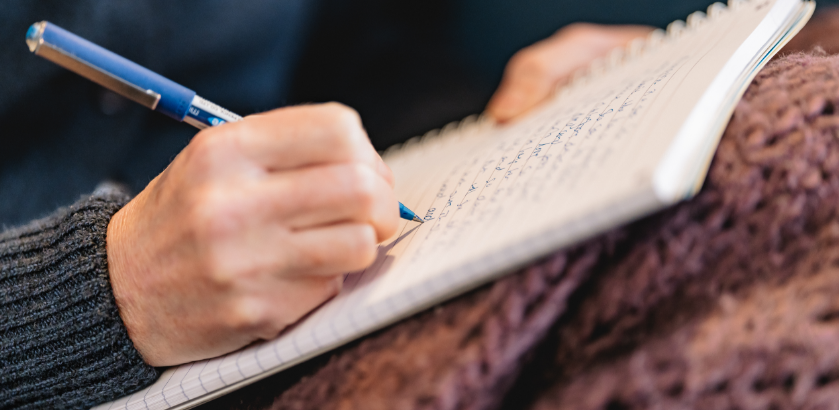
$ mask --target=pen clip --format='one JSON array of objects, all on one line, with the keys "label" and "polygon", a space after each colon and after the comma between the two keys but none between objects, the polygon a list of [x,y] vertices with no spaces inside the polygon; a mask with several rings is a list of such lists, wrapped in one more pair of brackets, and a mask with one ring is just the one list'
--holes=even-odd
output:
[{"label": "pen clip", "polygon": [[161,99],[161,95],[151,90],[146,90],[93,66],[69,53],[44,41],[42,36],[47,23],[43,21],[35,24],[36,32],[27,35],[27,44],[32,52],[82,76],[108,89],[148,108],[154,110]]}]

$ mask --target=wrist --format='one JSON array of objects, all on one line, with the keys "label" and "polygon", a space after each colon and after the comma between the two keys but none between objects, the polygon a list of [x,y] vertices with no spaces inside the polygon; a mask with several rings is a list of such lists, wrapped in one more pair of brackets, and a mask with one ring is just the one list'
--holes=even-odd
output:
[{"label": "wrist", "polygon": [[106,240],[106,247],[109,277],[119,314],[135,347],[148,363],[148,359],[145,354],[142,341],[144,332],[141,317],[137,311],[137,299],[139,292],[137,278],[138,261],[140,253],[136,246],[132,246],[135,239],[131,233],[133,224],[131,219],[142,194],[128,203],[113,216],[108,224]]}]

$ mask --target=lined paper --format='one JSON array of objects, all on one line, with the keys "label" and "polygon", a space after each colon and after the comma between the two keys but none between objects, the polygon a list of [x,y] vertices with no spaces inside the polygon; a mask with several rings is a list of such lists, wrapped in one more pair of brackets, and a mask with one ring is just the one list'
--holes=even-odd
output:
[{"label": "lined paper", "polygon": [[[346,274],[342,292],[274,340],[259,342],[229,355],[170,368],[152,386],[96,409],[147,409],[188,408],[220,392],[254,381],[354,339],[488,281],[538,257],[671,204],[705,177],[702,173],[667,181],[674,186],[655,186],[654,175],[668,172],[660,164],[676,161],[686,169],[700,169],[707,161],[721,132],[719,116],[728,114],[762,58],[796,31],[812,12],[812,5],[795,0],[751,0],[729,8],[714,6],[711,18],[693,15],[689,27],[672,26],[667,36],[650,38],[644,49],[622,59],[615,58],[560,92],[552,101],[515,124],[500,127],[479,119],[468,120],[386,152],[385,160],[395,173],[397,197],[426,221],[423,225],[405,221],[397,235],[380,246],[377,259],[367,270]],[[688,157],[678,153],[679,144],[695,136],[683,127],[689,117],[703,119],[709,128],[702,137],[708,144]],[[703,108],[702,101],[712,101],[714,109]],[[660,192],[675,192],[679,195],[662,196]]]}]

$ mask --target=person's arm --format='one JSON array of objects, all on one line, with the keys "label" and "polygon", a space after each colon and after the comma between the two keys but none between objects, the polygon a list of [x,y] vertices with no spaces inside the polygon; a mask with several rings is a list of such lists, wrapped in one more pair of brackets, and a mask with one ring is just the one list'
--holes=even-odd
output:
[{"label": "person's arm", "polygon": [[130,200],[125,194],[100,192],[46,218],[0,233],[0,409],[85,408],[135,392],[159,377],[153,366],[167,366],[224,354],[261,338],[271,338],[340,290],[342,273],[366,267],[374,259],[377,243],[394,234],[398,221],[398,203],[392,192],[393,176],[371,146],[356,112],[339,104],[320,104],[280,109],[200,132],[175,160],[137,196]]},{"label": "person's arm", "polygon": [[106,233],[110,219],[130,198],[116,190],[102,189],[90,197],[82,199],[72,206],[25,226],[0,233],[0,370],[0,409],[84,408],[128,394],[149,384],[157,378],[158,372],[144,361],[135,348],[120,317],[111,289],[106,251]]}]

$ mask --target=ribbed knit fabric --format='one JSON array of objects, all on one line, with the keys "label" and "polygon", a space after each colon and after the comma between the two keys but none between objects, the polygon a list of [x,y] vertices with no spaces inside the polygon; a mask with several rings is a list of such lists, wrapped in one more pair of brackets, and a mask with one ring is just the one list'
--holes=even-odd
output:
[{"label": "ribbed knit fabric", "polygon": [[59,409],[84,408],[122,396],[147,385],[158,377],[157,370],[145,363],[134,347],[120,318],[109,281],[106,251],[106,234],[109,220],[129,199],[114,189],[100,189],[95,194],[49,216],[25,226],[0,233],[0,409]]}]

